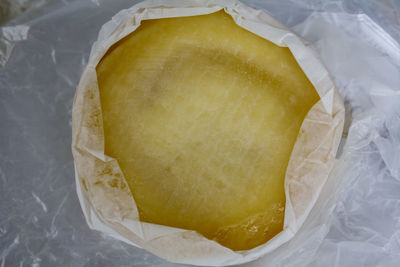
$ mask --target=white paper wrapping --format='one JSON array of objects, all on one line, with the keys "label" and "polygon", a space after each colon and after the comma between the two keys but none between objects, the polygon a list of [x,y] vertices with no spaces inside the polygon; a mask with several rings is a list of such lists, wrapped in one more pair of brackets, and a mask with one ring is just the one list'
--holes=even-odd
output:
[{"label": "white paper wrapping", "polygon": [[[315,203],[332,167],[341,136],[344,122],[344,106],[326,69],[307,44],[284,26],[265,13],[248,7],[236,1],[220,0],[207,1],[203,0],[192,1],[145,1],[126,10],[121,11],[102,27],[97,41],[93,46],[89,60],[76,92],[73,108],[73,138],[72,147],[75,165],[78,196],[88,224],[93,229],[101,231],[130,244],[141,247],[161,257],[173,262],[212,266],[223,266],[248,262],[267,254],[292,238],[302,225]],[[321,99],[315,104],[307,115],[301,127],[299,135],[291,155],[285,179],[286,204],[285,211],[284,230],[265,244],[247,251],[233,251],[214,242],[193,231],[140,222],[137,208],[116,160],[104,155],[104,137],[99,92],[95,68],[110,46],[137,28],[142,20],[172,17],[198,15],[212,13],[222,9],[230,15],[238,25],[280,46],[288,47],[305,73],[316,89]],[[107,186],[107,182],[116,179],[121,186],[117,189]]]}]

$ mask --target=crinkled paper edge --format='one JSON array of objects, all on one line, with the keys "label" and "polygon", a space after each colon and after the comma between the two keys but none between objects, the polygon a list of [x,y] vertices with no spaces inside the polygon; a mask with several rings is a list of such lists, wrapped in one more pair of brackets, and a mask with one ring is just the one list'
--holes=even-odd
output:
[{"label": "crinkled paper edge", "polygon": [[[87,222],[90,227],[133,245],[141,247],[169,261],[196,265],[223,266],[248,262],[263,256],[291,239],[305,221],[330,173],[341,137],[344,120],[344,108],[343,103],[328,72],[310,47],[287,28],[262,11],[253,9],[237,1],[221,0],[199,0],[173,1],[152,0],[142,2],[126,10],[121,11],[102,27],[98,39],[93,45],[89,61],[77,89],[73,106],[73,130],[72,151],[74,156],[77,192]],[[142,20],[149,19],[189,16],[213,13],[222,9],[230,15],[238,25],[282,47],[288,47],[307,76],[318,92],[320,99],[308,113],[302,125],[290,159],[285,178],[286,205],[285,212],[284,230],[268,242],[251,250],[243,251],[233,251],[193,231],[140,222],[136,204],[116,160],[104,154],[104,136],[99,91],[96,72],[96,65],[112,45],[136,29]]]}]

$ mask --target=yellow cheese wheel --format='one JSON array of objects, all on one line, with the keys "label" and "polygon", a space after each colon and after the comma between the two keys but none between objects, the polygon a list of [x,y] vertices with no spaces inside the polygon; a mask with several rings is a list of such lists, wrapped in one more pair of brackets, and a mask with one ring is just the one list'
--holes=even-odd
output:
[{"label": "yellow cheese wheel", "polygon": [[133,195],[141,221],[193,230],[233,250],[248,250],[266,242],[283,229],[285,201],[284,182],[287,165],[303,119],[309,110],[319,99],[317,93],[287,48],[282,48],[236,25],[230,16],[222,11],[207,15],[143,21],[139,28],[112,47],[97,66],[98,81],[100,90],[105,139],[105,154],[117,159]]}]

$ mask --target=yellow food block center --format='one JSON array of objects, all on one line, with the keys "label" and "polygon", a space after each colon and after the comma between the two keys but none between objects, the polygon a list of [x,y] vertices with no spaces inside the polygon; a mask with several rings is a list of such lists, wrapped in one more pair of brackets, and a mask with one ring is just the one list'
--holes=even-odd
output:
[{"label": "yellow food block center", "polygon": [[142,221],[193,230],[234,250],[247,250],[263,244],[283,229],[285,200],[284,181],[287,165],[302,122],[306,114],[319,97],[287,48],[282,48],[237,26],[230,16],[222,11],[207,15],[143,21],[138,29],[112,47],[104,57],[97,68],[104,124],[105,142],[105,154],[117,159],[132,192]]}]

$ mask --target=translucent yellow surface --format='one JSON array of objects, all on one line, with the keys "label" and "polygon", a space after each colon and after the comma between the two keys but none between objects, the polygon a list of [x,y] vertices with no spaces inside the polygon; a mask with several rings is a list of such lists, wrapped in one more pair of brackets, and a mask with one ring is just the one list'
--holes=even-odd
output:
[{"label": "translucent yellow surface", "polygon": [[127,180],[138,207],[142,221],[194,230],[234,250],[246,250],[263,244],[282,230],[285,204],[284,179],[288,161],[302,122],[307,112],[318,99],[317,93],[296,62],[287,48],[281,48],[237,26],[230,16],[221,11],[210,15],[144,21],[138,29],[112,47],[97,68],[104,122],[106,154],[117,159]]}]

